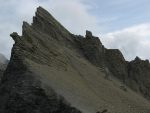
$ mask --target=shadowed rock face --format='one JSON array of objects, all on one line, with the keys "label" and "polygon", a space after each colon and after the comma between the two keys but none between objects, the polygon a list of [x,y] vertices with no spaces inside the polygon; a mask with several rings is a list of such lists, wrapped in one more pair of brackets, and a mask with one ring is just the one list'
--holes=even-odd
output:
[{"label": "shadowed rock face", "polygon": [[129,87],[130,87],[137,92],[139,92],[146,98],[150,99],[150,64],[148,60],[141,60],[140,58],[136,57],[135,60],[134,60],[130,62],[129,61],[128,68],[128,76],[129,82],[128,80],[129,84],[128,82]]},{"label": "shadowed rock face", "polygon": [[3,65],[4,64],[1,65],[0,63],[0,80],[3,75],[5,68]]},{"label": "shadowed rock face", "polygon": [[140,58],[136,57],[135,60],[134,60],[130,62],[126,61],[119,50],[109,50],[107,51],[106,52],[106,59],[107,65],[109,69],[112,73],[113,75],[119,79],[125,84],[130,87],[130,88],[138,93],[143,95],[145,98],[150,99],[150,64],[148,60],[141,60]]},{"label": "shadowed rock face", "polygon": [[83,51],[84,55],[88,58],[87,59],[97,66],[98,66],[102,67],[104,64],[103,60],[104,54],[104,47],[100,41],[98,37],[94,37],[90,31],[86,31],[86,35],[85,38],[82,39],[81,44]]},{"label": "shadowed rock face", "polygon": [[109,70],[112,74],[118,78],[124,83],[126,82],[126,80],[128,77],[127,63],[124,58],[121,52],[117,49],[106,49],[105,55],[106,57],[105,56],[105,61]]},{"label": "shadowed rock face", "polygon": [[[149,70],[149,61],[136,60],[131,62],[127,62],[119,50],[107,49],[104,47],[98,37],[93,36],[90,31],[86,31],[86,36],[77,36],[72,34],[67,30],[58,22],[44,9],[39,7],[31,25],[23,21],[22,32],[22,36],[20,36],[15,32],[10,35],[16,41],[12,48],[12,52],[10,61],[0,84],[0,113],[82,113],[94,113],[98,112],[113,113],[150,113],[150,103],[145,99],[131,90],[126,91],[122,91],[123,87],[120,90],[120,82],[115,79],[109,81],[104,78],[106,74],[106,70],[112,75],[118,78],[124,83],[131,87],[133,90],[145,95],[149,95],[149,83],[143,82],[146,80],[140,77],[145,76],[148,78],[149,73],[143,75],[144,72]],[[138,85],[135,89],[134,85]],[[137,77],[136,74],[140,74]]]}]

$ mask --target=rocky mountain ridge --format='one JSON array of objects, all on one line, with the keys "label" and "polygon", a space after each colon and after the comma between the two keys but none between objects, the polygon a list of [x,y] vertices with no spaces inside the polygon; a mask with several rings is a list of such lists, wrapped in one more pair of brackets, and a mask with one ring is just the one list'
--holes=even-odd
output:
[{"label": "rocky mountain ridge", "polygon": [[91,32],[90,31],[86,31],[86,35],[85,38],[81,36],[76,36],[76,37],[81,48],[84,54],[89,61],[95,65],[100,67],[103,68],[106,73],[109,73],[110,76],[114,76],[118,78],[122,82],[135,91],[141,94],[146,98],[150,100],[150,65],[149,60],[142,60],[138,57],[137,57],[132,61],[126,61],[120,50],[116,49],[109,49],[105,48],[103,44],[101,42],[98,37],[93,36]]},{"label": "rocky mountain ridge", "polygon": [[[22,36],[20,36],[15,32],[10,35],[15,40],[12,50],[11,58],[0,84],[0,113],[66,113],[64,112],[73,113],[113,113],[150,113],[150,102],[146,99],[139,95],[140,94],[149,99],[149,65],[150,65],[148,61],[144,61],[138,58],[131,62],[127,62],[120,51],[116,49],[106,49],[102,44],[98,37],[93,36],[90,31],[86,31],[86,37],[71,34],[68,30],[67,30],[44,9],[40,6],[37,10],[35,17],[33,17],[33,22],[30,26],[27,22],[23,22],[22,31]],[[128,87],[121,85],[125,83]]]}]

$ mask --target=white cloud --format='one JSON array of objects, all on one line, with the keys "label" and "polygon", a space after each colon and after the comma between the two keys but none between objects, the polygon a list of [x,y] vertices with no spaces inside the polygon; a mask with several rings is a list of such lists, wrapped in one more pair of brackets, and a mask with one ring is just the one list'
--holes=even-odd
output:
[{"label": "white cloud", "polygon": [[119,49],[123,52],[124,55],[127,60],[132,60],[137,56],[141,57],[143,59],[150,59],[150,23],[144,23],[146,24],[142,24],[138,25],[123,29],[123,30],[118,31],[105,34],[102,37],[102,41],[106,47],[110,48],[114,48]]},{"label": "white cloud", "polygon": [[[31,14],[35,14],[32,12],[34,12],[33,7],[34,9],[35,5],[33,5],[35,2],[29,2],[30,0],[6,0],[1,0],[0,3],[0,53],[4,54],[7,58],[9,58],[11,53],[11,49],[14,42],[13,41],[10,37],[10,33],[17,31],[20,35],[21,34],[22,22],[23,20],[27,20],[29,21],[31,17]],[[30,3],[32,3],[32,4],[31,6]],[[22,12],[25,11],[26,13]],[[28,1],[26,2],[24,1]]]},{"label": "white cloud", "polygon": [[97,29],[101,27],[96,26],[98,25],[98,21],[96,17],[90,14],[89,11],[91,8],[90,6],[82,3],[85,0],[61,0],[61,3],[60,0],[50,0],[47,2],[41,2],[42,7],[43,6],[50,11],[55,18],[59,21],[68,29],[72,32],[76,34],[84,34],[85,30],[88,29],[94,31],[92,32],[97,32]]}]

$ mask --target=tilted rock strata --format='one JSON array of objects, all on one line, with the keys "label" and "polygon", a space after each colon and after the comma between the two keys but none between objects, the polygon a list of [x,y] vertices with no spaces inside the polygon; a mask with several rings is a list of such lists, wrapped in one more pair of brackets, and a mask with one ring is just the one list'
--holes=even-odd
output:
[{"label": "tilted rock strata", "polygon": [[100,67],[104,69],[105,72],[107,68],[111,77],[111,75],[112,75],[118,78],[121,82],[125,84],[135,91],[143,95],[145,98],[150,99],[150,64],[148,60],[141,60],[140,58],[136,57],[135,60],[134,60],[130,62],[126,61],[120,50],[116,49],[106,49],[102,44],[99,39],[99,38],[92,36],[92,33],[88,31],[87,30],[85,38],[80,36],[76,36],[77,40],[78,41],[83,52],[86,57],[89,61],[95,65]]},{"label": "tilted rock strata", "polygon": [[[106,49],[102,44],[98,37],[93,36],[91,32],[87,31],[85,37],[81,36],[77,36],[72,34],[68,31],[51,16],[47,11],[40,7],[39,7],[33,20],[32,26],[25,22],[23,22],[22,32],[22,36],[20,36],[15,32],[11,34],[11,36],[15,42],[12,49],[11,59],[5,72],[0,85],[0,113],[67,113],[81,113],[79,112],[88,113],[104,112],[113,113],[149,113],[150,109],[149,101],[138,95],[134,92],[129,89],[126,93],[124,87],[120,87],[120,82],[113,79],[109,81],[104,78],[106,69],[113,75],[129,86],[133,89],[132,83],[130,79],[133,78],[132,80],[135,82],[137,77],[132,75],[136,70],[135,62],[128,62],[124,60],[123,56],[119,50],[114,50]],[[146,70],[143,69],[141,63],[138,63],[142,69],[135,74],[141,73]],[[143,91],[139,90],[140,93],[144,92],[148,96],[147,89]],[[141,84],[144,86],[141,88],[145,88],[145,84]],[[135,85],[138,84],[140,85],[138,81]],[[149,64],[143,66],[147,67]]]}]

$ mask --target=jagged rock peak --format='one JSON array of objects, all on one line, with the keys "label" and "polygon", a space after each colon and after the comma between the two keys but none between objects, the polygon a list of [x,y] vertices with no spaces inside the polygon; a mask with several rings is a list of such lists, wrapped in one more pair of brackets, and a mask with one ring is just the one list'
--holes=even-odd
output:
[{"label": "jagged rock peak", "polygon": [[[143,61],[140,57],[136,56],[136,57],[133,61],[136,62],[144,62],[148,64],[149,64],[149,60],[148,59],[144,60]],[[131,61],[131,62],[132,62],[132,61]]]},{"label": "jagged rock peak", "polygon": [[43,15],[47,16],[45,15],[50,16],[52,17],[52,15],[46,10],[40,6],[37,8],[36,15],[36,16],[40,15],[41,17],[42,15],[45,16]]},{"label": "jagged rock peak", "polygon": [[[34,17],[33,16],[33,21],[32,25],[36,27],[39,27],[44,28],[46,26],[47,28],[50,24],[52,27],[52,25],[56,26],[57,24],[57,27],[59,23],[60,24],[50,13],[40,6],[37,8],[37,10]],[[45,25],[46,23],[47,25],[48,26]]]},{"label": "jagged rock peak", "polygon": [[37,23],[38,21],[39,23],[38,19],[39,20],[43,21],[48,20],[46,21],[51,20],[56,21],[52,16],[50,13],[40,6],[39,8],[38,6],[36,13],[35,12],[35,17],[33,17],[33,25]]},{"label": "jagged rock peak", "polygon": [[140,58],[137,56],[136,55],[135,61],[141,61],[141,58]]},{"label": "jagged rock peak", "polygon": [[20,37],[17,32],[14,32],[10,34],[10,35],[15,42],[18,42],[20,39]]},{"label": "jagged rock peak", "polygon": [[86,30],[86,36],[84,37],[88,38],[92,38],[93,36],[91,31]]},{"label": "jagged rock peak", "polygon": [[63,42],[65,40],[67,40],[73,42],[73,40],[70,32],[62,25],[47,11],[41,7],[38,7],[35,15],[33,18],[33,22],[31,26],[33,28],[39,31],[44,33],[45,34],[49,35],[49,37],[51,37]]},{"label": "jagged rock peak", "polygon": [[26,29],[30,26],[27,22],[23,21],[23,23],[22,28],[25,29]]}]

